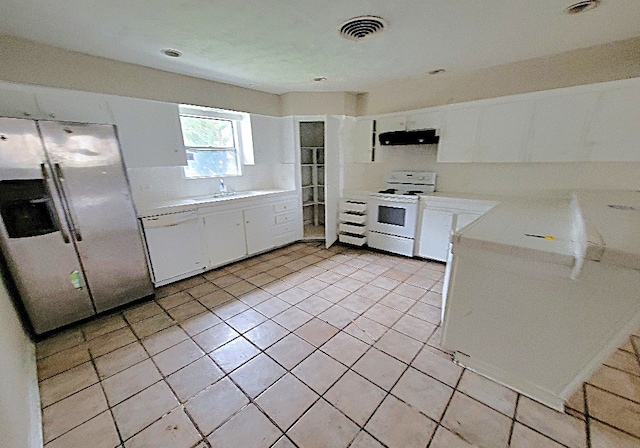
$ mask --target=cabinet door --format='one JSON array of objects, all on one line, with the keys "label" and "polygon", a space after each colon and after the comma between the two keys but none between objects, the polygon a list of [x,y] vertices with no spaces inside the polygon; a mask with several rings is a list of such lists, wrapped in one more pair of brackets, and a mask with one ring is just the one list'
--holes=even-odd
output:
[{"label": "cabinet door", "polygon": [[443,113],[443,121],[437,153],[438,162],[473,162],[474,150],[476,144],[479,119],[482,108],[478,106],[472,106],[473,107],[447,109]]},{"label": "cabinet door", "polygon": [[407,130],[432,129],[439,129],[441,124],[441,111],[432,111],[430,112],[424,112],[410,115],[407,119],[406,126],[407,124]]},{"label": "cabinet door", "polygon": [[345,158],[347,162],[356,163],[364,163],[371,162],[372,148],[375,143],[373,139],[373,119],[359,119],[354,122],[353,137],[351,140],[351,145],[347,148],[345,148]]},{"label": "cabinet door", "polygon": [[418,250],[418,254],[422,257],[446,262],[449,250],[450,237],[454,219],[454,213],[436,210],[424,209],[422,217]]},{"label": "cabinet door", "polygon": [[282,147],[282,127],[280,122],[280,118],[251,114],[251,120],[252,138],[253,142],[254,164],[268,164],[279,163],[281,158],[280,152]]},{"label": "cabinet door", "polygon": [[166,166],[179,166],[187,164],[180,123],[178,105],[176,104],[126,98],[117,98],[110,102],[117,127],[125,163],[128,168],[137,167]]},{"label": "cabinet door", "polygon": [[401,131],[405,131],[407,128],[407,117],[403,115],[401,116],[395,116],[385,117],[377,119],[376,124],[376,129],[378,134],[386,132]]},{"label": "cabinet door", "polygon": [[527,151],[527,161],[536,162],[568,162],[584,160],[584,137],[589,118],[596,104],[598,93],[588,93],[548,97],[536,101],[530,138]]},{"label": "cabinet door", "polygon": [[2,89],[0,91],[0,116],[4,117],[27,118],[39,118],[39,109],[36,100],[35,94],[16,90]]},{"label": "cabinet door", "polygon": [[246,234],[246,250],[249,255],[270,249],[274,246],[272,231],[274,220],[273,205],[266,205],[258,207],[244,210],[244,226]]},{"label": "cabinet door", "polygon": [[288,164],[296,164],[296,155],[298,151],[296,149],[296,127],[295,118],[291,116],[288,117],[283,117],[279,119],[280,123],[282,139],[281,153],[280,156],[281,163]]},{"label": "cabinet door", "polygon": [[485,107],[480,118],[475,161],[482,162],[523,162],[525,157],[525,144],[530,125],[532,110],[532,103],[527,101],[491,105]]},{"label": "cabinet door", "polygon": [[70,92],[62,93],[37,93],[36,99],[42,115],[47,119],[51,120],[103,124],[114,124],[114,118],[108,104],[103,98],[98,95],[87,93],[78,94]]},{"label": "cabinet door", "polygon": [[597,104],[595,112],[588,131],[587,144],[589,151],[588,159],[592,161],[640,161],[640,149],[637,144],[640,140],[640,85],[628,88],[618,89],[603,92]]},{"label": "cabinet door", "polygon": [[342,192],[340,183],[341,175],[340,151],[341,151],[339,135],[342,124],[341,119],[333,116],[328,116],[326,123],[325,174],[324,184],[325,196],[324,200],[325,204],[325,243],[327,248],[331,246],[338,238],[338,225],[339,203]]},{"label": "cabinet door", "polygon": [[204,247],[207,252],[208,264],[209,268],[215,267],[236,260],[245,256],[246,252],[245,233],[243,223],[243,216],[242,211],[231,211],[211,214],[204,217]]}]

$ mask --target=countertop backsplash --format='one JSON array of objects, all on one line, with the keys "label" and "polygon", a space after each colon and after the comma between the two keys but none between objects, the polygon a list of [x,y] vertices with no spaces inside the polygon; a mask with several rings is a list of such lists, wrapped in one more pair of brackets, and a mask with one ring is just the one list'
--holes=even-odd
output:
[{"label": "countertop backsplash", "polygon": [[[166,200],[197,197],[218,193],[220,188],[219,178],[188,179],[184,177],[183,167],[150,167],[146,168],[132,168],[127,171],[135,204],[139,207],[144,207],[145,204],[161,202]],[[261,164],[243,166],[243,175],[235,177],[225,177],[224,179],[227,189],[234,191],[261,190],[291,190],[295,189],[293,164]]]}]

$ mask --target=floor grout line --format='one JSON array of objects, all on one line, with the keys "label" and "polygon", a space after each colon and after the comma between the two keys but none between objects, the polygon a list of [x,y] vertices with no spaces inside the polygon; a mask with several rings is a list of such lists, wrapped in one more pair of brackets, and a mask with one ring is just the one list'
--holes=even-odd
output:
[{"label": "floor grout line", "polygon": [[515,403],[513,415],[511,419],[511,425],[509,433],[508,441],[508,445],[510,446],[512,441],[513,433],[515,427],[517,411],[518,411],[518,407],[521,396],[521,394],[517,392],[516,399],[516,403]]},{"label": "floor grout line", "polygon": [[[444,427],[441,423],[449,408],[455,394],[459,392],[483,405],[493,409],[485,403],[470,396],[458,389],[466,368],[461,371],[450,396],[439,418],[435,420],[390,392],[411,368],[416,359],[427,347],[450,356],[450,354],[438,346],[432,345],[431,341],[437,332],[441,330],[441,324],[434,324],[424,319],[408,313],[420,302],[429,307],[438,308],[430,303],[422,300],[431,292],[442,294],[438,291],[441,280],[429,278],[422,286],[406,282],[425,268],[418,264],[424,262],[417,260],[400,260],[399,257],[385,255],[381,257],[360,253],[356,250],[342,248],[327,251],[318,245],[313,245],[317,250],[311,250],[309,244],[298,243],[279,249],[275,249],[268,258],[263,253],[230,265],[221,267],[203,274],[166,286],[172,286],[177,289],[166,288],[170,293],[165,295],[162,288],[158,290],[159,294],[151,301],[134,303],[131,308],[122,308],[88,323],[86,322],[69,328],[70,331],[79,331],[83,339],[79,343],[51,353],[42,358],[38,358],[38,363],[61,352],[82,346],[82,350],[86,350],[89,356],[88,360],[42,380],[39,383],[55,377],[83,364],[90,362],[98,381],[54,402],[50,403],[47,407],[57,403],[99,383],[121,445],[124,441],[120,429],[116,422],[113,408],[161,382],[165,383],[179,404],[175,407],[129,437],[127,441],[139,434],[175,410],[181,408],[201,438],[200,443],[210,446],[207,438],[245,409],[252,404],[285,436],[279,436],[275,443],[282,437],[286,438],[293,443],[287,434],[321,399],[358,427],[358,431],[348,445],[352,444],[360,431],[364,431],[375,440],[385,446],[380,440],[364,429],[390,395],[425,417],[436,423],[435,428],[430,437],[426,447],[431,446],[439,427]],[[360,425],[335,406],[325,397],[328,392],[350,372],[378,387],[374,382],[352,369],[364,356],[371,352],[373,347],[403,365],[403,370],[388,389],[381,388],[384,392],[384,396],[364,423]],[[186,403],[198,396],[226,377],[235,387],[239,389],[249,402],[234,413],[206,435],[201,431],[192,415],[186,410]],[[286,428],[281,428],[256,401],[262,394],[287,375],[291,375],[311,389],[316,396],[309,406]],[[108,379],[147,360],[150,359],[155,369],[159,372],[161,379],[148,386],[112,406],[107,398],[103,382]],[[170,384],[168,378],[206,357],[222,372],[222,377],[187,399],[183,402],[178,398],[176,389]],[[284,369],[284,372],[273,381],[253,399],[231,375],[243,366],[260,355],[266,355],[268,359]],[[314,389],[293,373],[295,369],[319,351],[346,369],[320,395]],[[104,377],[100,374],[95,360],[136,343],[141,346],[147,358],[135,362],[123,369]],[[292,367],[288,368],[282,364],[266,351],[293,333],[314,348]],[[204,353],[168,375],[163,374],[154,358],[188,340]],[[240,338],[250,343],[257,351],[256,355],[244,361],[238,366],[228,372],[211,356],[214,352]],[[359,355],[349,366],[323,350],[328,343],[342,333],[366,344],[366,350]],[[391,333],[391,330],[420,343],[419,348],[408,363],[385,351],[375,346],[382,338]],[[236,337],[208,352],[194,340],[195,337],[221,324],[227,325],[239,334]],[[300,288],[310,295],[295,303],[291,303],[285,300],[287,308],[272,316],[268,317],[256,308],[261,304],[274,298],[281,300],[278,296],[294,288]],[[90,348],[90,341],[113,334],[126,328],[130,331],[135,339],[122,346],[114,348],[96,357]],[[300,328],[315,320],[322,322],[329,325],[338,331],[320,344],[312,343],[296,333]],[[150,351],[143,342],[163,331],[172,328],[176,328],[185,333],[187,337],[164,348],[152,356]],[[268,322],[275,324],[284,329],[285,334],[261,348],[248,338],[247,333]],[[413,303],[404,311],[380,302],[391,293],[405,285],[424,291],[417,299],[400,295]],[[393,327],[405,316],[411,316],[434,327],[422,341]],[[378,299],[372,299],[360,295],[353,291],[341,288],[336,283],[345,279],[352,279],[381,289],[385,293]],[[278,323],[274,318],[291,309],[300,310],[310,315],[310,319],[292,330]],[[142,338],[133,330],[134,326],[163,314],[172,324],[150,334],[145,334]],[[242,331],[227,322],[249,310],[259,313],[265,320]],[[355,314],[350,322],[338,327],[319,316],[336,306]],[[365,314],[378,304],[388,307],[399,313],[399,318],[389,324],[383,324]],[[194,332],[185,330],[184,324],[192,319],[206,314],[210,314],[221,320],[208,328]],[[96,332],[91,339],[87,338],[84,329],[94,323],[100,323],[116,316],[123,320],[125,326],[99,333],[101,328],[97,325]],[[158,305],[159,309],[157,313],[148,315],[143,319],[132,321],[124,314],[129,311],[144,306],[149,303],[154,303]],[[358,312],[344,306],[339,303],[354,294],[368,301],[367,307]],[[187,317],[182,317],[175,313],[170,312],[176,308],[196,302],[204,307],[202,311]],[[329,307],[318,312],[314,308],[311,313],[299,305],[312,298],[319,298],[330,303]],[[585,406],[584,416],[587,446],[591,448],[590,429],[590,421],[594,418],[588,414],[586,382],[582,387]],[[223,308],[231,302],[243,304],[246,308],[241,311],[225,317],[218,316],[214,310]],[[219,292],[224,292],[229,295],[229,299],[210,307],[199,301],[204,297]],[[355,320],[365,317],[380,326],[380,336],[376,338],[375,334],[371,334]],[[316,279],[327,284],[322,289],[314,292],[308,291],[299,285],[311,279]],[[347,294],[334,301],[335,297],[327,299],[319,294],[324,290],[332,287],[339,288]],[[210,284],[218,288],[209,293],[196,297],[187,291],[206,284]],[[511,421],[508,440],[510,444],[513,436],[516,422],[516,415],[521,395],[517,393],[515,406]],[[399,283],[390,289],[380,287],[372,284],[376,279],[384,277]],[[266,293],[267,298],[258,302],[244,302],[241,298],[255,292]],[[216,279],[231,275],[240,280],[222,287],[214,283]],[[263,288],[278,282],[285,283],[289,287],[274,294]],[[360,330],[372,340],[364,340],[346,331],[351,325]],[[385,277],[384,273],[391,270],[396,270],[404,273],[405,279],[401,281],[391,277]],[[174,305],[167,299],[177,294],[186,294],[188,300]],[[283,266],[293,271],[280,276],[268,274],[268,272]],[[340,279],[333,281],[327,281],[316,278],[323,275],[330,277],[331,273],[339,275]],[[608,393],[635,403],[635,401],[602,388],[588,384],[591,386]],[[421,374],[449,387],[448,384],[414,367]],[[611,368],[628,374],[635,375],[617,367],[606,365]],[[640,361],[634,341],[631,337],[632,344],[636,357]],[[346,275],[339,272],[341,266],[347,266],[351,269],[342,269],[342,272],[350,272]],[[275,279],[260,278],[263,274],[271,275]],[[56,437],[59,437],[85,423],[86,421]],[[297,283],[290,283],[282,278],[292,276],[290,280]],[[323,252],[324,257],[317,255],[313,258],[313,253]],[[536,428],[530,428],[534,431],[548,438],[547,434],[541,434]],[[615,429],[637,438],[636,436],[614,427]],[[260,285],[250,282],[249,279],[260,282]],[[299,275],[307,275],[308,279],[302,279]],[[401,265],[406,266],[407,271],[400,269]],[[432,270],[439,273],[440,277],[445,274],[437,270]],[[64,334],[67,329],[53,335]],[[601,422],[609,427],[613,426],[605,422]],[[330,268],[320,267],[323,263]],[[431,284],[429,288],[425,288],[426,283]],[[245,290],[250,284],[252,289]],[[332,266],[329,261],[338,264]],[[313,274],[306,274],[305,269]],[[307,260],[315,260],[308,264]],[[322,272],[312,268],[320,268]],[[227,289],[238,292],[231,293]],[[363,274],[353,276],[359,272]],[[261,282],[268,279],[268,283]],[[174,313],[178,319],[172,317]],[[210,278],[205,277],[208,273]],[[281,264],[285,260],[290,260]]]}]

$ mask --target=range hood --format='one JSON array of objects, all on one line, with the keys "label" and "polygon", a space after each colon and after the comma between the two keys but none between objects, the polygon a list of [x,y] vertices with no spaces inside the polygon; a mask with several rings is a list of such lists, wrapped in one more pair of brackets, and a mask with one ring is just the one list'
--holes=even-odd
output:
[{"label": "range hood", "polygon": [[420,129],[422,130],[402,131],[387,132],[379,134],[379,141],[382,146],[411,145],[418,145],[437,144],[439,140],[439,136],[436,135],[436,129]]}]

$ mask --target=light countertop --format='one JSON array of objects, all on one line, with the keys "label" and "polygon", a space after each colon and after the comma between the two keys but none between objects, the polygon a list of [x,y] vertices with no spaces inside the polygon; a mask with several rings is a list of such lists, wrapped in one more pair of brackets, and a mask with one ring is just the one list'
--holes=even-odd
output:
[{"label": "light countertop", "polygon": [[633,269],[640,270],[640,191],[577,191],[575,195],[575,199],[581,211],[585,227],[587,246],[587,258],[591,260]]},{"label": "light countertop", "polygon": [[171,199],[142,205],[138,206],[137,213],[139,218],[173,213],[177,213],[202,207],[207,207],[236,202],[248,201],[260,197],[273,197],[282,196],[288,194],[295,194],[295,191],[285,190],[258,190],[254,191],[245,191],[235,192],[223,195],[216,194],[212,195],[198,197],[178,199]]},{"label": "light countertop", "polygon": [[502,201],[479,219],[454,235],[454,244],[461,244],[516,256],[520,256],[567,266],[574,266],[575,246],[573,236],[573,216],[569,198],[547,199],[511,198]]},{"label": "light countertop", "polygon": [[640,191],[581,191],[570,194],[561,194],[556,197],[536,198],[515,197],[501,198],[498,204],[481,218],[454,235],[454,244],[460,244],[567,266],[574,266],[578,271],[585,259],[614,265],[630,269],[640,270]]}]

